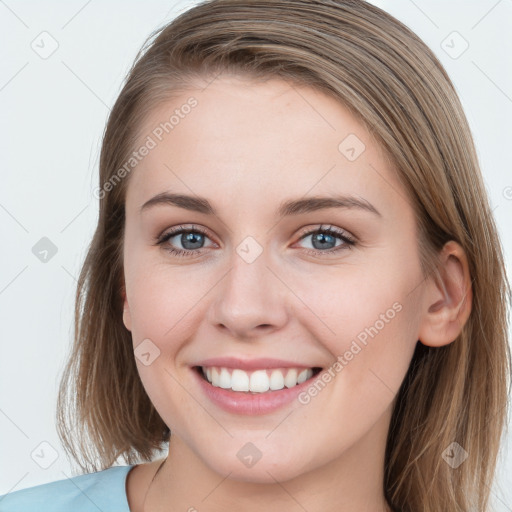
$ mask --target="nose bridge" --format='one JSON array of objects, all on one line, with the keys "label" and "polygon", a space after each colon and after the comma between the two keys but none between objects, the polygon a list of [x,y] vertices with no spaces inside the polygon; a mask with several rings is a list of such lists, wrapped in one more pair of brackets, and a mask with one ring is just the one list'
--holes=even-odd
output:
[{"label": "nose bridge", "polygon": [[251,295],[255,298],[263,294],[271,273],[267,267],[270,263],[270,255],[268,249],[264,250],[263,247],[252,239],[248,240],[246,239],[238,245],[235,249],[231,259],[231,270],[228,276],[228,286],[229,292],[242,297]]},{"label": "nose bridge", "polygon": [[222,280],[211,314],[213,324],[230,330],[235,337],[250,337],[252,332],[261,334],[258,328],[263,326],[267,329],[281,327],[286,320],[286,307],[283,286],[268,267],[271,263],[270,253],[249,236],[234,249],[230,261],[230,269]]}]

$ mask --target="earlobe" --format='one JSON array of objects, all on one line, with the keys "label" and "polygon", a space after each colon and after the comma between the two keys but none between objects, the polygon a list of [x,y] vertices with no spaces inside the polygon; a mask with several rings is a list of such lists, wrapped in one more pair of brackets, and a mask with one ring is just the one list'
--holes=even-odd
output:
[{"label": "earlobe", "polygon": [[469,317],[472,305],[472,290],[470,273],[466,255],[462,247],[456,241],[448,241],[441,251],[438,266],[439,272],[437,278],[432,277],[428,280],[425,297],[425,310],[421,321],[420,330],[418,338],[421,343],[427,346],[438,347],[450,344],[458,337]]},{"label": "earlobe", "polygon": [[127,330],[131,331],[131,318],[130,311],[126,295],[126,293],[124,285],[123,286],[121,291],[121,295],[123,300],[123,322]]}]

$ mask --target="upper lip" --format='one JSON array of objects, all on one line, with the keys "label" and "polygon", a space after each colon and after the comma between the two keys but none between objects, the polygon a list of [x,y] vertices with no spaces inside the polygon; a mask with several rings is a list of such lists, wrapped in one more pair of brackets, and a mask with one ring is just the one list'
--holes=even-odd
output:
[{"label": "upper lip", "polygon": [[296,362],[270,358],[241,359],[234,357],[217,357],[215,358],[211,358],[197,362],[194,366],[211,367],[222,367],[234,369],[251,370],[279,368],[304,368],[304,369],[317,367],[312,365],[306,365]]}]

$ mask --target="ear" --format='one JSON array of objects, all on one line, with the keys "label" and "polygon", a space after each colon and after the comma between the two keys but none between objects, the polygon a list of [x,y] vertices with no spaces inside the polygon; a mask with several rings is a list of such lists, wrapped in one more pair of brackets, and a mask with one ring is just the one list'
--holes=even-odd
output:
[{"label": "ear", "polygon": [[438,268],[439,272],[438,276],[429,278],[427,282],[425,308],[421,322],[418,338],[423,345],[434,347],[438,347],[450,344],[458,337],[471,312],[472,304],[472,294],[471,279],[466,255],[462,247],[456,241],[449,241],[444,246],[440,253]]},{"label": "ear", "polygon": [[128,302],[126,297],[126,293],[125,284],[123,284],[121,290],[121,294],[123,301],[123,322],[126,328],[130,331],[131,331],[131,316],[129,307]]}]

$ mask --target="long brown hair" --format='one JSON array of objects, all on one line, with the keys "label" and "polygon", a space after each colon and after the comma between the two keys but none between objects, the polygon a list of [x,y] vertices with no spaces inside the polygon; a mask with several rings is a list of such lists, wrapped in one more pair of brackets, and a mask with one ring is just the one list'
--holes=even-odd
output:
[{"label": "long brown hair", "polygon": [[[214,77],[222,71],[255,78],[283,78],[291,83],[311,86],[337,99],[365,124],[391,159],[416,211],[424,276],[436,269],[436,256],[447,240],[456,240],[467,253],[473,293],[472,311],[459,337],[446,347],[430,348],[419,343],[397,397],[387,441],[384,490],[388,502],[396,511],[486,511],[506,415],[510,362],[507,329],[510,288],[505,271],[502,250],[482,178],[470,130],[453,85],[432,51],[407,27],[379,8],[360,0],[210,0],[192,8],[150,36],[141,49],[112,110],[104,133],[100,161],[100,207],[98,224],[79,277],[76,298],[74,344],[59,388],[57,421],[62,444],[85,471],[106,469],[122,456],[128,464],[151,460],[169,439],[169,430],[146,394],[136,368],[131,337],[122,320],[124,202],[129,176],[119,180],[120,170],[134,150],[144,118],[153,107],[197,77]],[[469,453],[467,460],[454,470],[441,455],[455,441]]]}]

